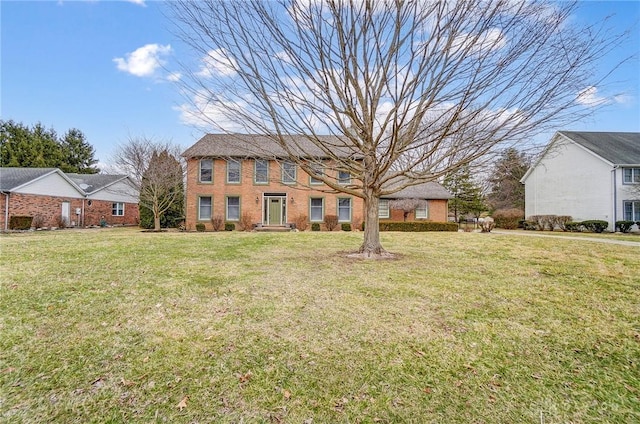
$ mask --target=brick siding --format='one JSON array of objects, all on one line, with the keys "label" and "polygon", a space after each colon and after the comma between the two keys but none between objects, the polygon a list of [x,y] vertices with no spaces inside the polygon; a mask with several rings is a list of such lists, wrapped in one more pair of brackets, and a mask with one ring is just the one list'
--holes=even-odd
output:
[{"label": "brick siding", "polygon": [[[82,215],[78,216],[75,211],[79,208],[82,212],[83,199],[11,193],[9,197],[9,221],[12,216],[40,216],[43,220],[43,227],[57,227],[59,218],[62,212],[62,202],[70,202],[70,209],[69,226],[82,226]],[[112,202],[106,201],[91,200],[91,206],[85,198],[84,203],[84,226],[99,225],[101,217],[104,216],[109,225],[137,225],[139,221],[138,204],[125,203],[124,216],[112,216]],[[0,229],[5,230],[6,202],[6,194],[0,194]]]}]

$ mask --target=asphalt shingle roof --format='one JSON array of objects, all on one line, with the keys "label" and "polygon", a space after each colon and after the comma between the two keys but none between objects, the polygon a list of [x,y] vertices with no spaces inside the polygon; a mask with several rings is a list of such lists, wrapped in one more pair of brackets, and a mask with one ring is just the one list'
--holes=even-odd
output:
[{"label": "asphalt shingle roof", "polygon": [[65,173],[67,176],[86,193],[92,193],[122,179],[127,177],[123,175],[89,174]]},{"label": "asphalt shingle roof", "polygon": [[[202,157],[273,157],[282,158],[288,156],[284,149],[271,137],[263,135],[233,134],[207,134],[182,154],[185,158]],[[312,142],[309,137],[301,135],[288,135],[289,140],[288,145],[301,157],[310,157],[323,158],[329,156]],[[323,135],[324,136],[314,136],[332,151],[342,157],[360,157],[359,152],[349,147],[346,143],[336,136]]]},{"label": "asphalt shingle roof", "polygon": [[398,192],[388,195],[381,196],[382,198],[397,199],[413,198],[420,199],[450,199],[454,197],[440,184],[436,182],[427,182],[407,187]]},{"label": "asphalt shingle roof", "polygon": [[31,181],[56,171],[57,168],[28,168],[6,167],[0,167],[0,190],[5,191],[10,191]]},{"label": "asphalt shingle roof", "polygon": [[616,165],[640,164],[640,133],[618,132],[589,132],[559,131],[559,133],[567,137],[573,141],[597,154],[604,159]]}]

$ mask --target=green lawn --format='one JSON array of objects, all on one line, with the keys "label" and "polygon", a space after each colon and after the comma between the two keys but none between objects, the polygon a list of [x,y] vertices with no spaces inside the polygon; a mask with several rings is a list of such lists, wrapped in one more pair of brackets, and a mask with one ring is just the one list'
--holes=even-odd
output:
[{"label": "green lawn", "polygon": [[401,258],[379,262],[347,259],[345,255],[359,246],[363,233],[143,233],[133,229],[95,229],[5,235],[0,237],[0,422],[27,422],[342,423],[519,423],[640,423],[640,248],[573,240],[476,233],[382,233],[383,245]]}]

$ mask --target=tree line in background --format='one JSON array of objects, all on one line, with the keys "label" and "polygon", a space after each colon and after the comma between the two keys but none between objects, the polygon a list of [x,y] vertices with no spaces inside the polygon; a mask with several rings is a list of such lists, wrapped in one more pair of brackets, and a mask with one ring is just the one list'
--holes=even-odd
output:
[{"label": "tree line in background", "polygon": [[12,120],[0,120],[0,167],[21,167],[58,168],[67,173],[93,174],[101,171],[95,166],[97,162],[94,149],[88,142],[83,132],[75,128],[69,129],[61,138],[53,128],[46,129],[40,122],[30,127]]}]

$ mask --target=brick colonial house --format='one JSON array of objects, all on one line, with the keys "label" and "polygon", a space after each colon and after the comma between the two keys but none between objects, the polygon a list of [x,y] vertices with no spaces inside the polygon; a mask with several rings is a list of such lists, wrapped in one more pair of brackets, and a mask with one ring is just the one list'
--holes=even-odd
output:
[{"label": "brick colonial house", "polygon": [[[287,155],[280,146],[268,137],[256,135],[238,135],[208,134],[182,153],[187,162],[186,203],[186,228],[193,231],[196,224],[201,223],[208,229],[212,229],[211,217],[219,217],[228,222],[240,222],[242,215],[248,215],[252,223],[264,227],[285,227],[301,216],[306,216],[308,222],[322,224],[326,215],[337,215],[339,223],[350,223],[353,228],[359,228],[365,216],[363,199],[335,191],[320,181],[312,178],[298,165],[286,159]],[[408,197],[426,199],[425,206],[411,214],[409,218],[446,222],[449,193],[437,183],[427,183],[404,189],[392,198]],[[315,170],[335,179],[338,184],[351,185],[351,175],[337,170],[327,154],[303,137],[292,136],[292,144],[313,155],[308,160],[308,165]],[[380,220],[403,220],[403,211],[389,210],[388,197],[380,201]],[[324,136],[328,146],[334,145],[332,151],[342,157],[360,160],[356,154],[346,151],[340,153],[340,144],[334,136]]]},{"label": "brick colonial house", "polygon": [[57,227],[60,219],[64,219],[68,226],[81,227],[99,225],[103,217],[108,225],[137,225],[139,221],[138,202],[138,193],[128,176],[118,175],[86,174],[66,174],[56,168],[0,168],[0,229],[7,230],[11,216],[29,216],[41,218],[43,227]]}]

